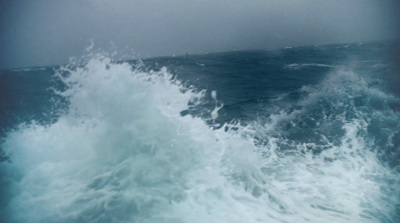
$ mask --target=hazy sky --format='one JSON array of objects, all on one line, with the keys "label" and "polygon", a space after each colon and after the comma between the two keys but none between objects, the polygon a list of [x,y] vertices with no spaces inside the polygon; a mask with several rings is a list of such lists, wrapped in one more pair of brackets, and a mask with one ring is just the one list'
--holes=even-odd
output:
[{"label": "hazy sky", "polygon": [[112,41],[118,48],[127,48],[144,57],[190,53],[199,53],[258,48],[271,48],[300,45],[392,39],[400,37],[399,5],[396,0],[8,0],[0,0],[0,68],[23,67],[66,63],[71,56],[80,56],[90,44],[90,39],[94,40],[95,48],[109,49]]}]

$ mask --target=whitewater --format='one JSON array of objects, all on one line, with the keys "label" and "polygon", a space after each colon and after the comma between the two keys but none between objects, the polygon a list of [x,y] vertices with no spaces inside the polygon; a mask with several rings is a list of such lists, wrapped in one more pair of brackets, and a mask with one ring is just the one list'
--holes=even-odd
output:
[{"label": "whitewater", "polygon": [[[37,101],[30,107],[21,110],[21,114],[28,113],[31,107],[39,109],[37,114],[17,119],[3,128],[1,146],[4,156],[0,166],[0,217],[3,222],[111,222],[172,223],[269,222],[400,222],[400,174],[399,170],[400,124],[399,99],[395,92],[391,92],[381,73],[391,71],[375,65],[385,63],[375,58],[369,62],[364,58],[351,64],[337,59],[351,51],[362,56],[385,45],[353,45],[338,50],[338,45],[283,49],[278,52],[249,51],[170,58],[152,58],[141,61],[116,61],[103,54],[94,54],[78,66],[67,65],[54,68],[43,68],[3,71],[0,75],[2,86],[12,83],[10,78],[48,78],[40,72],[48,72],[50,82],[44,87],[48,101]],[[320,53],[332,56],[323,61],[316,58]],[[11,110],[5,102],[2,108]],[[40,107],[50,113],[44,115]]]}]

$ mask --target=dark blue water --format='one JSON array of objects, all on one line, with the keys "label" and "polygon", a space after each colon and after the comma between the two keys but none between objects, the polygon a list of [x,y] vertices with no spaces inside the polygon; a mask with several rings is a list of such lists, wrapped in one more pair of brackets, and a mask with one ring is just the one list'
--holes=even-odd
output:
[{"label": "dark blue water", "polygon": [[0,78],[1,195],[0,217],[6,222],[294,222],[396,222],[400,220],[400,175],[399,170],[400,148],[400,109],[398,68],[394,61],[398,60],[396,43],[377,42],[299,47],[271,50],[236,51],[210,54],[153,58],[137,61],[115,62],[104,55],[93,55],[79,66],[47,67],[1,71]]}]

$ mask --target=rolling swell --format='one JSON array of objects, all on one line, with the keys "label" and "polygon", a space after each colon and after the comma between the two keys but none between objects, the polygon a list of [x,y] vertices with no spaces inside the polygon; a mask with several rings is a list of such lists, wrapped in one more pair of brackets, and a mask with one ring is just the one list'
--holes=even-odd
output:
[{"label": "rolling swell", "polygon": [[[154,71],[144,71],[126,63],[112,63],[108,58],[100,56],[92,59],[83,67],[63,71],[69,74],[57,76],[68,87],[56,93],[68,101],[69,107],[54,123],[42,124],[38,123],[22,124],[5,137],[3,148],[12,161],[0,163],[4,194],[1,216],[7,222],[292,222],[397,222],[399,218],[400,177],[397,168],[396,150],[398,146],[399,113],[391,108],[389,104],[398,103],[398,99],[384,92],[374,82],[374,77],[360,74],[351,70],[332,70],[316,85],[306,85],[289,93],[257,102],[267,104],[261,108],[256,119],[239,122],[217,122],[219,117],[208,113],[196,115],[190,112],[206,103],[215,105],[210,89],[199,91],[182,83],[165,68]],[[225,103],[217,93],[215,99]],[[183,116],[182,111],[189,111]]]}]

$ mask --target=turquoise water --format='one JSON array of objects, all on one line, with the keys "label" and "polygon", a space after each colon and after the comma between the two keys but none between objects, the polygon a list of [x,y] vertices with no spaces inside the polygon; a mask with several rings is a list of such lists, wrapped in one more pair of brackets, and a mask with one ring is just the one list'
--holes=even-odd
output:
[{"label": "turquoise water", "polygon": [[297,47],[274,50],[238,51],[211,54],[153,58],[137,61],[115,61],[103,54],[91,54],[79,66],[71,65],[0,71],[0,127],[2,159],[0,166],[0,218],[5,222],[245,222],[398,222],[400,218],[400,177],[399,168],[400,132],[400,103],[397,85],[398,77],[390,59],[391,43],[354,44]]}]

